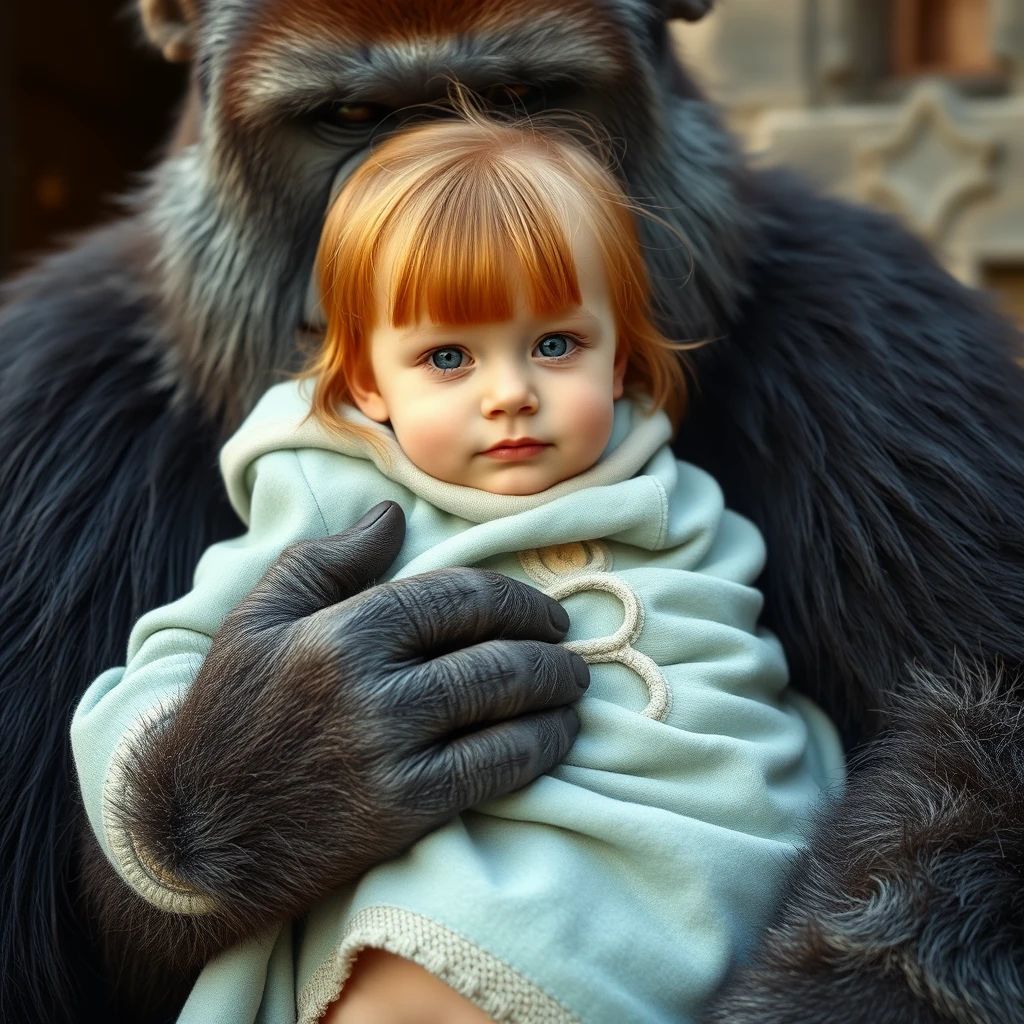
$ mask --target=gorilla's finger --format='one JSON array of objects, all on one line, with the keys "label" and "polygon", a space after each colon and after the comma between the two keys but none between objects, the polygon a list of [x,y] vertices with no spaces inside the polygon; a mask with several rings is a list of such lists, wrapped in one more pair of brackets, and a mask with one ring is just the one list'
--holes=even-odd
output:
[{"label": "gorilla's finger", "polygon": [[277,612],[287,619],[301,618],[343,601],[366,588],[387,571],[401,547],[405,532],[405,518],[401,507],[392,500],[379,503],[349,529],[329,537],[298,542],[285,549],[260,580],[245,603],[257,604],[263,612]]},{"label": "gorilla's finger", "polygon": [[520,788],[559,763],[568,752],[579,730],[579,720],[571,706],[534,713],[459,737],[439,749],[433,766],[439,783],[438,792],[448,791],[447,801],[455,801],[454,811],[461,811],[486,800]]},{"label": "gorilla's finger", "polygon": [[479,569],[454,568],[431,572],[393,582],[369,595],[365,611],[382,624],[392,620],[395,626],[394,637],[408,656],[423,657],[471,646],[490,639],[530,639],[553,643],[563,640],[570,624],[568,615],[558,602],[532,587],[498,573]]},{"label": "gorilla's finger", "polygon": [[544,711],[572,703],[580,698],[589,685],[589,670],[582,658],[560,646],[533,641],[489,641],[430,660],[415,671],[407,699],[435,737],[487,723],[504,721],[532,712]]}]

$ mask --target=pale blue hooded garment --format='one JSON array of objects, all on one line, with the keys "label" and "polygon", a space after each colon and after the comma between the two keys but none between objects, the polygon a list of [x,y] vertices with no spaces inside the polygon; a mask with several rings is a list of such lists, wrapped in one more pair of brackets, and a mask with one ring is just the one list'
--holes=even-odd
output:
[{"label": "pale blue hooded garment", "polygon": [[823,791],[841,785],[844,759],[834,727],[814,704],[787,689],[787,668],[778,640],[757,625],[763,599],[754,585],[766,558],[762,538],[752,523],[725,509],[720,489],[707,473],[673,458],[667,418],[618,402],[612,440],[596,467],[539,495],[507,497],[434,481],[410,464],[386,428],[377,428],[384,454],[360,439],[328,431],[306,416],[310,405],[302,386],[288,382],[269,391],[221,454],[229,495],[249,531],[204,553],[190,594],[141,618],[130,638],[127,668],[110,670],[92,684],[76,712],[71,734],[85,805],[102,846],[124,879],[151,902],[173,912],[208,913],[212,903],[155,868],[108,814],[123,788],[118,751],[144,723],[168,714],[189,685],[222,620],[288,543],[345,530],[382,499],[403,507],[409,528],[391,578],[459,565],[485,566],[539,587],[562,599],[573,621],[568,639],[592,664],[592,687],[578,705],[582,731],[563,764],[516,793],[479,805],[324,901],[305,918],[223,953],[205,968],[181,1016],[183,1024],[287,1024],[316,1021],[340,990],[359,948],[374,945],[418,961],[498,1020],[522,1024],[686,1024],[765,922]]}]

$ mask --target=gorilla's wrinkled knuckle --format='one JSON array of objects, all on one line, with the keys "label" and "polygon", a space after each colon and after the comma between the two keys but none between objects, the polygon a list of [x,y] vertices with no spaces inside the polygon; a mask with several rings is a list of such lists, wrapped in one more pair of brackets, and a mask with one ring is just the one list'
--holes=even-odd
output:
[{"label": "gorilla's wrinkled knuckle", "polygon": [[528,641],[522,641],[516,645],[520,653],[521,671],[526,677],[542,685],[553,682],[563,662],[564,656],[559,648],[552,647],[548,650],[538,642]]},{"label": "gorilla's wrinkled knuckle", "polygon": [[563,670],[563,653],[559,648],[533,641],[519,640],[515,641],[496,641],[492,680],[503,682],[506,687],[514,686],[543,700],[557,689]]},{"label": "gorilla's wrinkled knuckle", "polygon": [[391,593],[392,606],[392,625],[396,636],[402,636],[408,648],[425,651],[434,646],[452,624],[461,622],[467,614],[472,614],[472,604],[466,599],[465,591],[457,590],[446,573],[437,577],[410,578],[395,584]]},{"label": "gorilla's wrinkled knuckle", "polygon": [[484,594],[499,605],[508,602],[510,598],[517,590],[520,585],[505,574],[489,570],[481,570],[477,577],[480,586]]},{"label": "gorilla's wrinkled knuckle", "polygon": [[547,598],[540,595],[537,591],[512,578],[494,572],[494,579],[491,585],[492,614],[497,622],[506,627],[517,628],[533,616],[536,601],[547,602]]},{"label": "gorilla's wrinkled knuckle", "polygon": [[488,641],[469,650],[450,655],[445,659],[449,669],[450,714],[464,720],[481,721],[489,710],[494,711],[494,698],[518,689],[523,680],[523,658],[516,645],[497,641]]},{"label": "gorilla's wrinkled knuckle", "polygon": [[544,714],[537,717],[533,722],[533,733],[534,755],[541,770],[545,770],[558,762],[566,751],[571,741],[566,729],[564,719],[558,714]]},{"label": "gorilla's wrinkled knuckle", "polygon": [[509,577],[499,572],[487,569],[469,570],[469,576],[474,584],[486,590],[501,591],[505,590],[511,581]]},{"label": "gorilla's wrinkled knuckle", "polygon": [[337,619],[337,626],[347,645],[357,641],[382,645],[386,649],[390,637],[404,635],[416,626],[417,620],[415,596],[410,594],[402,582],[385,584],[369,589],[346,603],[344,614]]},{"label": "gorilla's wrinkled knuckle", "polygon": [[446,750],[439,755],[431,756],[425,753],[405,760],[393,777],[393,791],[395,804],[410,821],[435,823],[443,820],[464,806],[462,795],[464,775],[459,773],[460,759],[454,751]]},{"label": "gorilla's wrinkled knuckle", "polygon": [[456,567],[438,572],[436,579],[439,588],[449,600],[477,603],[491,600],[496,589],[500,588],[505,577],[498,573],[490,570],[464,567]]},{"label": "gorilla's wrinkled knuckle", "polygon": [[480,790],[477,799],[484,799],[487,795],[505,793],[524,784],[536,775],[537,754],[532,745],[524,735],[515,735],[501,739],[493,737],[482,764],[478,764],[474,777]]},{"label": "gorilla's wrinkled knuckle", "polygon": [[530,777],[530,767],[533,757],[526,747],[499,737],[495,734],[480,734],[473,745],[454,745],[452,750],[451,775],[457,781],[457,791],[460,795],[460,806],[470,807],[492,797],[506,793]]},{"label": "gorilla's wrinkled knuckle", "polygon": [[408,580],[408,597],[410,601],[437,617],[449,618],[454,614],[464,613],[476,605],[480,586],[477,572],[463,567],[456,567],[425,574]]},{"label": "gorilla's wrinkled knuckle", "polygon": [[479,615],[494,623],[500,635],[508,626],[519,623],[524,613],[524,604],[521,583],[501,573],[488,570],[476,570],[463,584],[466,588],[466,596],[462,599],[463,607],[470,607]]},{"label": "gorilla's wrinkled knuckle", "polygon": [[499,730],[491,734],[491,748],[489,752],[489,764],[492,769],[499,765],[505,770],[520,771],[528,766],[535,758],[535,738],[533,729],[514,728],[506,730]]},{"label": "gorilla's wrinkled knuckle", "polygon": [[496,640],[480,645],[476,648],[477,656],[475,670],[476,682],[480,687],[492,690],[497,686],[508,686],[523,678],[525,669],[529,660],[524,647],[518,642]]},{"label": "gorilla's wrinkled knuckle", "polygon": [[458,720],[460,714],[472,700],[472,678],[464,663],[459,660],[454,660],[446,663],[444,670],[432,673],[430,678],[419,689],[419,705],[425,719],[432,721],[439,730],[450,729],[452,723]]}]

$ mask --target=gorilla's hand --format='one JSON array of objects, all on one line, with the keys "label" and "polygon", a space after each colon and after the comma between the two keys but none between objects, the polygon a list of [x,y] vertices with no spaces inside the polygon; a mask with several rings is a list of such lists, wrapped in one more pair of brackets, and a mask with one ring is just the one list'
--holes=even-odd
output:
[{"label": "gorilla's hand", "polygon": [[189,693],[169,722],[146,735],[126,765],[127,799],[120,820],[143,859],[178,892],[191,893],[235,939],[307,910],[320,896],[401,850],[464,808],[522,786],[563,758],[579,726],[570,705],[588,686],[588,669],[579,657],[556,645],[568,629],[568,616],[555,600],[499,574],[465,569],[442,571],[362,590],[387,569],[402,544],[405,522],[399,506],[386,502],[344,534],[291,547],[273,564],[250,595],[227,617]]}]

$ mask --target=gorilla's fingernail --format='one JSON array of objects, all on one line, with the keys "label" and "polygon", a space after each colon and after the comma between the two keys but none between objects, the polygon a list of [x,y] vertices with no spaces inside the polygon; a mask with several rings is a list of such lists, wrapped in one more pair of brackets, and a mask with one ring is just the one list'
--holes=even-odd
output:
[{"label": "gorilla's fingernail", "polygon": [[389,510],[393,503],[389,501],[384,501],[375,506],[355,524],[355,528],[360,529],[367,528],[372,525],[385,515]]},{"label": "gorilla's fingernail", "polygon": [[570,624],[570,619],[568,614],[562,606],[556,602],[552,602],[549,606],[549,614],[551,623],[554,628],[563,634],[568,631]]},{"label": "gorilla's fingernail", "polygon": [[588,664],[580,657],[574,658],[574,669],[577,682],[581,690],[585,690],[589,688],[590,682],[590,670]]}]

